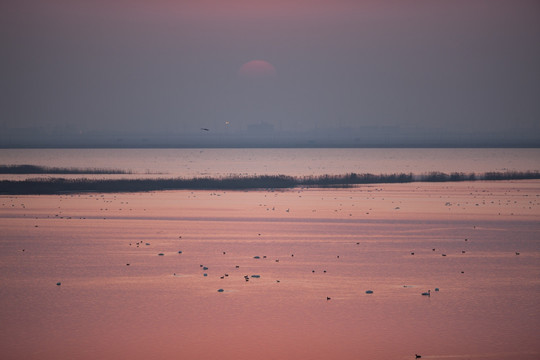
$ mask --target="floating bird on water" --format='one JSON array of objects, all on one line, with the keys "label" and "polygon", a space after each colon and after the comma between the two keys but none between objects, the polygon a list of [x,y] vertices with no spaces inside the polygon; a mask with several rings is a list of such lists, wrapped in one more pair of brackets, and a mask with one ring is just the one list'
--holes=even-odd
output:
[{"label": "floating bird on water", "polygon": [[201,130],[206,131],[211,131],[207,128],[201,128]]},{"label": "floating bird on water", "polygon": [[418,359],[422,357],[421,355],[415,354],[415,358]]},{"label": "floating bird on water", "polygon": [[430,296],[430,290],[426,291],[428,292],[424,292],[420,295],[425,296]]}]

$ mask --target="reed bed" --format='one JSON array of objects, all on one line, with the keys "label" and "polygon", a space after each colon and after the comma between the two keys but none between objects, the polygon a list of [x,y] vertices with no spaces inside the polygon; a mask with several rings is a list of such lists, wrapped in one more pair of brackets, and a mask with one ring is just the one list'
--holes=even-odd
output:
[{"label": "reed bed", "polygon": [[133,172],[124,170],[116,169],[94,168],[58,167],[53,167],[22,164],[24,165],[0,165],[0,174],[70,174],[130,174]]},{"label": "reed bed", "polygon": [[79,178],[75,179],[55,178],[35,178],[18,181],[8,180],[0,181],[0,194],[50,194],[92,192],[138,192],[172,190],[239,190],[262,189],[282,189],[300,187],[350,187],[358,185],[392,183],[429,182],[451,182],[487,180],[491,181],[507,180],[540,179],[540,171],[527,171],[525,172],[490,172],[481,174],[469,173],[450,173],[434,172],[417,175],[410,173],[382,174],[364,174],[350,173],[342,175],[329,175],[297,177],[282,175],[230,176],[214,178],[210,177],[181,178],[123,179],[95,179]]}]

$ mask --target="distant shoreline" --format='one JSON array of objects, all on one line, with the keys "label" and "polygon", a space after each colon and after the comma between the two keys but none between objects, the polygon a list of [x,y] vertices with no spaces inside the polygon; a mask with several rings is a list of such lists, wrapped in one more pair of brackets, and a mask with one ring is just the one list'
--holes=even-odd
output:
[{"label": "distant shoreline", "polygon": [[382,174],[376,175],[368,173],[364,174],[350,173],[342,175],[329,175],[296,177],[283,175],[242,176],[179,178],[162,179],[158,178],[150,179],[92,179],[82,178],[76,179],[54,178],[35,178],[18,181],[8,180],[0,181],[0,195],[30,195],[95,192],[105,193],[140,192],[172,190],[246,190],[269,189],[282,189],[302,187],[318,187],[337,188],[350,187],[358,185],[423,182],[438,182],[487,181],[540,179],[540,171],[527,171],[523,172],[488,172],[480,174],[470,173],[451,173],[433,172],[417,175],[410,173]]},{"label": "distant shoreline", "polygon": [[132,174],[131,171],[116,169],[92,168],[60,167],[53,167],[22,164],[24,165],[0,165],[0,174],[11,174],[15,175],[26,174]]}]

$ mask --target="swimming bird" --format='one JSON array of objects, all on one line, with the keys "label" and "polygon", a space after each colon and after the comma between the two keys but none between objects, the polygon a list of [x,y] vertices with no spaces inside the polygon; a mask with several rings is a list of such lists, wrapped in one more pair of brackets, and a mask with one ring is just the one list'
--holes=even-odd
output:
[{"label": "swimming bird", "polygon": [[415,354],[415,358],[418,359],[422,357],[421,355]]},{"label": "swimming bird", "polygon": [[426,291],[428,292],[424,292],[420,295],[425,296],[430,296],[430,290]]},{"label": "swimming bird", "polygon": [[205,131],[209,131],[209,129],[207,128],[201,128],[201,130]]}]

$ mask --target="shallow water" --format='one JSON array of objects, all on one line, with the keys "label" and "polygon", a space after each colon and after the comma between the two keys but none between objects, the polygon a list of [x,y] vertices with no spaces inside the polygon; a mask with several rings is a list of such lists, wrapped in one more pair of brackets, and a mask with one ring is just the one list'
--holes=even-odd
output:
[{"label": "shallow water", "polygon": [[[380,174],[387,173],[411,173],[419,174],[432,171],[451,172],[525,171],[534,170],[540,171],[540,149],[358,149],[353,149],[0,149],[0,164],[8,165],[27,164],[56,167],[101,168],[133,171],[133,175],[106,175],[110,178],[147,177],[178,177],[242,175],[281,174],[296,176],[332,174],[343,174],[352,172]],[[27,176],[9,176],[9,178],[22,178]],[[0,180],[8,177],[0,175]]]},{"label": "shallow water", "polygon": [[[428,359],[538,359],[540,354],[537,336],[540,330],[540,220],[540,181],[381,185],[348,189],[324,189],[232,192],[182,191],[130,194],[85,194],[81,195],[0,197],[0,321],[0,348],[4,359],[115,359],[119,358],[206,359],[413,359],[415,352]],[[420,295],[430,288],[431,297]]]}]

